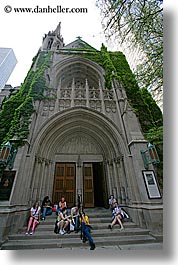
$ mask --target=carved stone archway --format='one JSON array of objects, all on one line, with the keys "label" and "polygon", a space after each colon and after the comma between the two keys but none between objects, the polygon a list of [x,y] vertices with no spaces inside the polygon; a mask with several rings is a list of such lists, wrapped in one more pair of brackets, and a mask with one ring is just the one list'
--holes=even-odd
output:
[{"label": "carved stone archway", "polygon": [[[108,195],[112,191],[113,187],[118,187],[119,183],[118,172],[116,164],[122,158],[123,154],[127,154],[127,149],[120,133],[119,129],[110,119],[98,112],[85,107],[73,108],[57,113],[47,121],[39,131],[30,151],[36,159],[34,162],[34,168],[33,175],[30,177],[34,179],[31,196],[33,199],[37,193],[39,197],[43,197],[46,193],[52,195],[54,178],[55,162],[71,162],[76,163],[78,179],[76,181],[76,194],[78,190],[82,190],[83,184],[81,179],[82,171],[81,167],[77,167],[78,163],[91,162],[103,162],[105,169],[105,173],[107,176]],[[115,164],[115,168],[113,168],[113,164]]]}]

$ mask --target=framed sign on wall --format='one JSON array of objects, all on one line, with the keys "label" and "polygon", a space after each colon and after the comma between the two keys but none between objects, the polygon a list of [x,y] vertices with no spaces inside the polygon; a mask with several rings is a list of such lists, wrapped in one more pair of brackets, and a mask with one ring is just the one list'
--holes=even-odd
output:
[{"label": "framed sign on wall", "polygon": [[158,186],[157,181],[155,177],[154,171],[152,170],[143,170],[142,172],[144,179],[144,181],[146,186],[147,194],[148,192],[148,197],[151,199],[160,198],[162,197]]},{"label": "framed sign on wall", "polygon": [[14,180],[16,172],[17,171],[7,171],[7,170],[3,172],[3,176],[0,179],[0,201],[3,200],[9,200],[11,192],[13,185]]}]

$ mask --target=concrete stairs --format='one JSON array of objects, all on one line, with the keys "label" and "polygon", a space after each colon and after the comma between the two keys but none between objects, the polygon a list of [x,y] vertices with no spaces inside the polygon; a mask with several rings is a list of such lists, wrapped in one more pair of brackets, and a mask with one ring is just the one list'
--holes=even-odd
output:
[{"label": "concrete stairs", "polygon": [[[84,210],[88,216],[91,224],[93,228],[92,231],[92,236],[94,241],[96,245],[96,249],[109,249],[111,248],[116,249],[120,249],[128,247],[130,250],[135,246],[150,246],[150,243],[153,248],[158,247],[160,248],[159,244],[155,238],[151,234],[150,236],[149,230],[140,228],[138,227],[129,219],[124,222],[124,230],[119,231],[119,225],[115,225],[113,229],[111,230],[107,228],[111,221],[111,214],[108,209],[100,208],[95,208],[89,209],[89,208]],[[42,249],[54,249],[58,248],[69,249],[89,249],[88,241],[85,243],[82,242],[80,238],[80,232],[78,233],[72,232],[69,234],[62,235],[54,233],[54,225],[56,218],[55,212],[51,216],[47,216],[46,220],[41,222],[33,235],[25,235],[26,226],[20,229],[17,234],[9,235],[8,241],[1,246],[2,250]]]}]

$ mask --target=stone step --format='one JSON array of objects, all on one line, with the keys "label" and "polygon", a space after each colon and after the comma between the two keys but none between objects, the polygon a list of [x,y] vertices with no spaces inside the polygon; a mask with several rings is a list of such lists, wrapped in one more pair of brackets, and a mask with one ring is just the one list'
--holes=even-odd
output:
[{"label": "stone step", "polygon": [[[41,222],[38,226],[36,230],[39,231],[43,232],[48,231],[54,231],[55,221],[51,222],[47,221],[49,222],[44,221],[46,222]],[[107,229],[109,224],[111,223],[109,222],[96,222],[91,225],[93,229],[93,230],[97,230],[101,229],[99,230]],[[136,228],[137,226],[132,222],[126,222],[122,224],[125,226],[123,227],[128,228]],[[23,233],[21,232],[26,231],[27,227],[27,226],[22,227],[24,228],[19,229],[19,233]],[[119,225],[115,225],[117,226],[114,226],[114,230],[115,228],[119,229],[120,228]]]},{"label": "stone step", "polygon": [[[108,225],[111,221],[111,217],[102,217],[104,218],[98,217],[92,217],[94,218],[89,218],[90,223],[94,224],[95,223],[108,223]],[[40,221],[40,224],[50,225],[54,225],[54,224],[56,220],[56,219],[54,216],[53,218],[47,219],[44,221]]]},{"label": "stone step", "polygon": [[[91,233],[93,238],[99,236],[103,237],[116,236],[122,236],[129,235],[127,236],[136,235],[149,235],[149,230],[146,229],[136,228],[133,229],[127,228],[121,231],[119,229],[115,229],[109,230],[111,229],[94,230],[93,229]],[[51,231],[41,231],[37,230],[33,235],[33,236],[30,235],[26,236],[24,232],[20,234],[17,234],[9,236],[9,240],[24,240],[45,239],[52,239],[59,238],[60,235],[56,234]],[[80,238],[80,230],[78,233],[72,232],[69,234],[65,234],[65,237],[72,238]]]},{"label": "stone step", "polygon": [[[86,214],[87,215],[89,216],[89,219],[96,218],[102,218],[106,217],[107,218],[111,218],[112,214],[111,211],[107,210],[104,210],[96,212],[91,211],[87,211]],[[46,216],[46,220],[50,220],[56,218],[56,216],[57,216],[55,212],[53,212],[52,215]],[[70,215],[70,214],[71,213],[67,214]]]},{"label": "stone step", "polygon": [[[65,235],[62,236],[57,234],[55,239],[36,239],[26,240],[26,237],[22,240],[11,240],[4,244],[3,245],[1,249],[4,250],[8,250],[29,249],[42,249],[57,248],[82,247],[87,244],[89,248],[89,245],[87,241],[84,245],[80,239],[81,238],[70,238]],[[96,247],[107,246],[117,246],[127,244],[137,244],[152,243],[156,242],[155,238],[149,235],[134,235],[136,236],[130,235],[132,236],[112,237],[114,236],[106,237],[95,237],[94,240]]]},{"label": "stone step", "polygon": [[[124,222],[124,230],[121,231],[119,230],[120,226],[116,224],[112,230],[108,229],[108,225],[111,221],[111,214],[108,209],[102,209],[86,209],[86,213],[89,217],[90,222],[93,228],[91,231],[92,236],[96,244],[96,248],[117,248],[121,249],[120,245],[121,246],[127,245],[129,246],[143,244],[153,244],[157,243],[156,239],[150,235],[148,229],[143,229],[138,227],[129,219]],[[27,224],[18,231],[18,233],[10,235],[8,241],[2,245],[1,249],[11,250],[36,249],[53,249],[57,248],[74,249],[82,249],[89,248],[88,242],[82,243],[80,236],[80,230],[78,233],[72,232],[69,234],[62,235],[54,233],[54,227],[56,218],[56,214],[54,212],[51,216],[47,216],[46,220],[41,222],[39,226],[36,229],[34,235],[30,235],[26,236],[25,232],[27,228]]]}]

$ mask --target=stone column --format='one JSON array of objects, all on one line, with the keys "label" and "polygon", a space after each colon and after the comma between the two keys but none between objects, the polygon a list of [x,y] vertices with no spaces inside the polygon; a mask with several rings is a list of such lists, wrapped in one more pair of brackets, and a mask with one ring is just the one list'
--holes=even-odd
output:
[{"label": "stone column", "polygon": [[59,102],[61,90],[61,79],[60,77],[59,84],[57,90],[57,97],[55,105],[55,112],[58,112],[59,108]]},{"label": "stone column", "polygon": [[124,157],[121,158],[121,166],[122,176],[121,185],[122,199],[124,203],[124,200],[126,204],[129,204],[131,200],[134,200],[135,196],[139,196],[138,190],[134,189],[136,188],[134,181],[134,176],[133,178],[134,173],[129,162],[131,158],[130,154],[128,159],[127,159]]},{"label": "stone column", "polygon": [[83,162],[82,162],[79,154],[78,159],[76,165],[76,201],[77,203],[77,198],[79,194],[81,197],[81,201],[83,205]]},{"label": "stone column", "polygon": [[38,185],[41,172],[42,164],[42,158],[40,157],[35,158],[37,159],[36,167],[33,181],[32,186],[32,190],[31,199],[32,201],[36,200],[39,195],[38,194],[38,187],[39,187]]},{"label": "stone column", "polygon": [[86,78],[85,82],[86,96],[86,107],[90,108],[89,107],[90,105],[89,102],[89,90],[88,81]]},{"label": "stone column", "polygon": [[73,77],[72,85],[71,98],[71,107],[74,107],[75,105],[74,101],[75,95],[75,80]]},{"label": "stone column", "polygon": [[38,200],[41,200],[42,196],[42,187],[45,180],[45,160],[46,159],[42,158],[41,169],[39,177],[38,188],[38,192],[37,196]]},{"label": "stone column", "polygon": [[46,177],[45,184],[45,189],[47,194],[45,195],[48,195],[51,199],[52,200],[53,187],[54,181],[55,165],[55,163],[51,160],[50,159],[48,169],[48,173]]},{"label": "stone column", "polygon": [[108,195],[111,195],[112,194],[114,185],[113,180],[113,165],[111,161],[107,161],[106,168],[107,168],[107,172],[108,178],[107,176],[109,186],[109,190],[110,194]]},{"label": "stone column", "polygon": [[116,181],[115,185],[117,188],[117,198],[119,205],[121,202],[121,196],[120,192],[121,188],[119,187],[121,187],[120,172],[119,163],[120,165],[120,160],[119,158],[115,158],[113,163],[115,175],[115,183]]},{"label": "stone column", "polygon": [[101,100],[102,112],[103,113],[105,114],[106,113],[105,110],[104,98],[103,94],[103,90],[101,85],[101,81],[99,79],[99,84],[100,96]]}]

